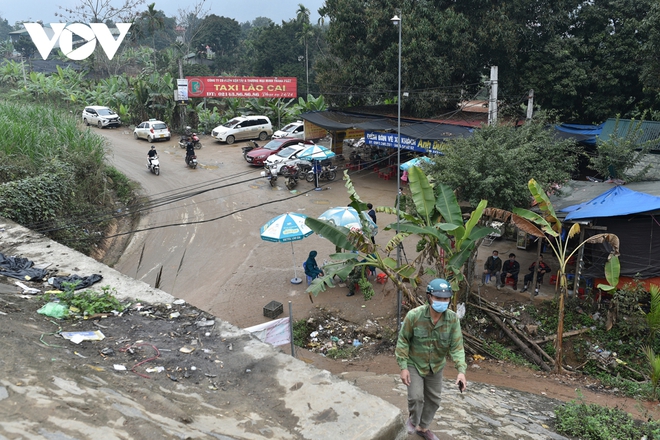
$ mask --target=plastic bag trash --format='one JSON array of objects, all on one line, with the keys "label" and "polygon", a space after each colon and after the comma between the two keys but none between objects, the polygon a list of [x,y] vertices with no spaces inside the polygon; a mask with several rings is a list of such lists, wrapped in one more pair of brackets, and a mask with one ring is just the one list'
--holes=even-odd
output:
[{"label": "plastic bag trash", "polygon": [[126,371],[126,367],[124,365],[118,364],[114,364],[114,369],[118,371]]},{"label": "plastic bag trash", "polygon": [[174,303],[172,304],[176,305],[180,305],[185,304],[185,300],[181,299],[178,299],[172,302]]},{"label": "plastic bag trash", "polygon": [[37,313],[45,315],[51,317],[60,319],[68,317],[69,313],[68,305],[53,302],[49,302],[39,309]]},{"label": "plastic bag trash", "polygon": [[466,310],[465,304],[463,303],[459,303],[457,306],[457,308],[456,313],[459,319],[461,319],[465,316]]},{"label": "plastic bag trash", "polygon": [[355,347],[361,346],[362,344],[358,339],[354,339],[352,345]]}]

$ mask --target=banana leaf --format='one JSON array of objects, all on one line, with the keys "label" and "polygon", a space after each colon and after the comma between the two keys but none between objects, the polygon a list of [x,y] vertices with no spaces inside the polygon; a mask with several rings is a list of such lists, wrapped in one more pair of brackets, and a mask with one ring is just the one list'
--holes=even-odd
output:
[{"label": "banana leaf", "polygon": [[408,171],[409,186],[411,191],[413,201],[419,215],[425,218],[425,223],[430,224],[433,211],[435,208],[435,201],[433,189],[429,183],[428,179],[422,170],[419,167],[411,166]]},{"label": "banana leaf", "polygon": [[443,217],[444,222],[462,226],[464,224],[460,206],[457,201],[454,191],[449,186],[442,184],[438,184],[438,196],[435,203],[436,207]]}]

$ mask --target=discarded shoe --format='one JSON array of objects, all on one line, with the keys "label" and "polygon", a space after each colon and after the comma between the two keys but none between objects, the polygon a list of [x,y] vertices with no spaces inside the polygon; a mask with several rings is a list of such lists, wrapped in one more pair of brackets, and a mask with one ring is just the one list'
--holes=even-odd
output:
[{"label": "discarded shoe", "polygon": [[421,437],[427,440],[439,440],[439,439],[433,432],[429,430],[425,431],[415,430],[416,434]]},{"label": "discarded shoe", "polygon": [[415,433],[416,429],[412,422],[410,417],[409,417],[406,422],[406,428],[408,435]]}]

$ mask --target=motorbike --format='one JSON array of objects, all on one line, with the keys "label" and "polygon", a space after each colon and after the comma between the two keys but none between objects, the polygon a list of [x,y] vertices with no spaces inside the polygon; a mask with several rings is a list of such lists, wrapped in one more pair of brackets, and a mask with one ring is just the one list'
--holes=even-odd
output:
[{"label": "motorbike", "polygon": [[[319,181],[324,179],[330,181],[334,181],[336,177],[337,173],[336,174],[337,167],[331,164],[321,163],[320,166],[315,167],[318,173],[318,177]],[[305,177],[307,182],[314,182],[315,178],[315,172],[314,167],[307,172]]]},{"label": "motorbike", "polygon": [[186,163],[190,168],[195,169],[196,169],[197,165],[198,164],[196,155],[186,155],[185,160]]},{"label": "motorbike", "polygon": [[159,175],[160,171],[158,156],[154,156],[150,161],[148,159],[147,165],[147,169],[156,175]]},{"label": "motorbike", "polygon": [[250,145],[242,147],[243,158],[247,160],[247,154],[254,149],[257,149],[261,147],[256,143],[257,142],[253,140],[248,142],[252,144]]},{"label": "motorbike", "polygon": [[291,190],[297,186],[299,178],[300,178],[301,172],[300,168],[294,164],[292,165],[284,165],[281,169],[281,173],[285,180],[285,184],[287,189]]},{"label": "motorbike", "polygon": [[201,149],[202,145],[200,141],[199,136],[195,133],[191,131],[191,127],[188,126],[184,135],[180,137],[179,144],[180,148],[185,149],[188,142],[192,142],[195,149]]},{"label": "motorbike", "polygon": [[264,171],[260,172],[262,177],[266,177],[269,182],[271,187],[275,187],[276,185],[277,177],[278,177],[276,169],[277,169],[277,164],[270,164],[272,165],[265,164],[264,167]]}]

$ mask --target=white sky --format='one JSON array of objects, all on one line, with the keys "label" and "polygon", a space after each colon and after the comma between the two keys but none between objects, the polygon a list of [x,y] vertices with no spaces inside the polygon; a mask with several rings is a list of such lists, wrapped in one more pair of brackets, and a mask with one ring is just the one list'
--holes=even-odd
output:
[{"label": "white sky", "polygon": [[[319,17],[318,10],[323,4],[325,0],[205,0],[204,9],[208,9],[210,14],[232,18],[240,23],[251,21],[260,16],[269,18],[277,24],[295,18],[298,5],[302,4],[311,11],[310,20],[315,25]],[[80,3],[78,0],[1,0],[0,4],[0,17],[7,20],[11,26],[18,21],[34,22],[41,19],[44,23],[58,22],[62,21],[59,17],[55,17],[54,13],[60,11],[58,6],[70,8]],[[155,9],[164,11],[165,15],[169,17],[178,17],[178,9],[192,9],[198,0],[147,0],[139,6],[139,11],[146,10],[148,4],[155,3]],[[125,2],[122,0],[111,0],[117,7]]]}]

